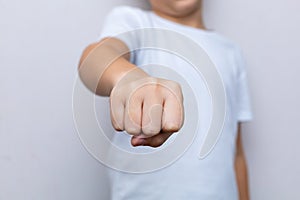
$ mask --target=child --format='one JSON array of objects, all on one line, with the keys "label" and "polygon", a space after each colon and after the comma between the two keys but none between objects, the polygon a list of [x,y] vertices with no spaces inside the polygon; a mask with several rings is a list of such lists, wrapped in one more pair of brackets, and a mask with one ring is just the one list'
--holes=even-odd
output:
[{"label": "child", "polygon": [[[251,113],[249,102],[244,64],[239,50],[232,42],[212,31],[206,30],[202,20],[201,6],[202,0],[149,0],[152,7],[152,11],[146,11],[136,8],[124,6],[116,8],[107,17],[101,36],[101,41],[87,47],[83,54],[80,64],[80,77],[87,87],[97,94],[104,96],[110,96],[111,108],[111,120],[114,128],[119,131],[125,131],[132,136],[131,141],[132,146],[143,146],[158,147],[165,143],[173,133],[179,131],[184,122],[183,101],[184,97],[179,84],[173,81],[152,77],[139,67],[147,64],[156,63],[167,66],[175,66],[187,70],[188,66],[173,55],[169,55],[160,51],[149,51],[145,50],[133,51],[132,47],[138,43],[139,35],[132,35],[132,37],[118,37],[118,34],[138,29],[152,27],[173,30],[187,36],[195,41],[204,49],[216,66],[224,83],[227,99],[226,118],[222,134],[214,149],[209,156],[202,160],[197,159],[199,141],[195,141],[190,149],[177,161],[172,165],[164,169],[155,172],[144,174],[134,174],[112,171],[111,178],[111,199],[149,200],[156,199],[201,199],[208,200],[225,199],[231,200],[240,199],[244,200],[249,199],[246,166],[241,139],[240,122],[251,120]],[[191,86],[195,88],[201,87],[204,94],[203,80],[199,80]],[[205,102],[205,95],[197,100]],[[210,122],[204,119],[204,127]],[[118,57],[114,62],[110,62],[114,57]]]}]

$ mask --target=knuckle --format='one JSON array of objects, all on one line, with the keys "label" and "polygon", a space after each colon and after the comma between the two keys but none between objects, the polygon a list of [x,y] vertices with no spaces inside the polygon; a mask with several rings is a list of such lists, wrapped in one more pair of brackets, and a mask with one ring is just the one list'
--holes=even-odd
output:
[{"label": "knuckle", "polygon": [[140,120],[140,115],[139,115],[134,111],[130,110],[128,114],[128,121],[129,119],[131,123],[136,125],[139,124]]},{"label": "knuckle", "polygon": [[182,89],[180,84],[174,81],[167,80],[165,84],[166,89],[168,90],[172,93],[178,98],[179,97],[181,99],[183,99],[182,93]]},{"label": "knuckle", "polygon": [[181,86],[178,82],[172,81],[168,81],[169,86],[173,89],[177,91],[181,91]]},{"label": "knuckle", "polygon": [[129,127],[133,126],[137,128],[140,128],[141,114],[141,108],[136,106],[131,105],[133,106],[128,106],[128,108],[125,114],[125,120],[126,122],[124,123],[129,123],[130,126]]},{"label": "knuckle", "polygon": [[160,129],[158,128],[151,127],[147,127],[142,129],[143,130],[143,134],[149,137],[150,135],[150,137],[156,135],[160,132]]},{"label": "knuckle", "polygon": [[181,124],[173,123],[166,123],[163,128],[163,130],[169,132],[170,131],[174,131],[174,132],[178,131],[181,127]]},{"label": "knuckle", "polygon": [[174,88],[181,91],[181,86],[178,82],[172,81],[173,85]]},{"label": "knuckle", "polygon": [[128,134],[136,136],[140,134],[141,131],[140,130],[138,127],[126,127],[126,129],[125,129]]},{"label": "knuckle", "polygon": [[152,76],[148,77],[147,77],[146,81],[149,83],[153,84],[157,84],[158,83],[160,79]]},{"label": "knuckle", "polygon": [[115,130],[118,131],[123,131],[124,130],[123,127],[124,126],[122,126],[118,123],[112,121],[112,125]]},{"label": "knuckle", "polygon": [[111,118],[111,122],[113,127],[116,131],[120,131],[124,130],[123,122],[124,121],[115,119],[114,115],[112,114]]},{"label": "knuckle", "polygon": [[174,91],[177,97],[180,97],[181,100],[183,96],[182,95],[182,90],[181,86],[177,83],[176,82],[173,88],[174,88]]}]

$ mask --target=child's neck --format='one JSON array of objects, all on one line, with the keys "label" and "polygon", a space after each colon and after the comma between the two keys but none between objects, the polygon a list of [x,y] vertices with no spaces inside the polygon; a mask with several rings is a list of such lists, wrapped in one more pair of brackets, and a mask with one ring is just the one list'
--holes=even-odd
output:
[{"label": "child's neck", "polygon": [[154,10],[152,11],[155,13],[159,16],[166,19],[183,25],[192,27],[202,29],[206,29],[203,21],[201,9],[199,9],[194,12],[186,16],[180,17],[179,17],[168,15],[164,13]]}]

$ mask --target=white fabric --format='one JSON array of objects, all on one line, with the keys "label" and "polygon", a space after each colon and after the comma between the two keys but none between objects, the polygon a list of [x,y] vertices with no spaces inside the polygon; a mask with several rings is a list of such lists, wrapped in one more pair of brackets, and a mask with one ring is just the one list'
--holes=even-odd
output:
[{"label": "white fabric", "polygon": [[[136,8],[125,6],[115,8],[107,17],[99,40],[106,37],[116,37],[125,42],[130,50],[138,47],[140,37],[133,32],[130,36],[125,38],[117,35],[131,30],[142,28],[153,27],[173,30],[186,35],[199,44],[207,53],[216,66],[223,80],[225,86],[227,98],[226,119],[223,131],[213,151],[203,160],[198,159],[200,147],[203,141],[204,135],[209,127],[211,116],[211,100],[204,81],[201,76],[196,76],[186,61],[173,54],[158,50],[142,50],[131,52],[131,61],[141,67],[151,64],[157,64],[170,67],[183,77],[190,85],[195,93],[199,108],[201,125],[197,137],[192,145],[184,155],[172,165],[162,170],[146,174],[130,174],[109,170],[110,175],[111,193],[111,199],[116,200],[122,200],[126,199],[135,200],[155,200],[159,199],[168,200],[194,200],[192,199],[215,200],[221,199],[230,200],[238,199],[238,193],[235,178],[234,166],[235,144],[237,132],[237,123],[240,121],[249,121],[252,117],[248,92],[245,64],[239,49],[234,43],[214,32],[202,30],[178,24],[162,18],[150,11],[146,11]],[[147,147],[137,148],[130,147],[130,138],[128,135],[119,133],[114,136],[113,141],[120,147],[132,152],[147,151]],[[144,69],[151,74],[151,68],[148,67]]]}]

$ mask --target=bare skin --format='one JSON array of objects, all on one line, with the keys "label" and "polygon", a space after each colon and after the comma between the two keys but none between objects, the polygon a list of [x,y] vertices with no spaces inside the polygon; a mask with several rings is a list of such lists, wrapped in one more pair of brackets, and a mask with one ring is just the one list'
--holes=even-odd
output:
[{"label": "bare skin", "polygon": [[[106,96],[110,96],[111,107],[111,117],[112,124],[117,131],[124,131],[133,136],[130,143],[134,146],[145,146],[158,147],[162,145],[173,133],[178,131],[182,127],[184,118],[183,113],[183,99],[180,85],[175,82],[152,77],[136,66],[129,62],[128,47],[120,40],[113,38],[107,38],[98,43],[92,44],[86,48],[80,61],[79,70],[79,74],[82,80],[89,89],[99,95]],[[110,63],[112,59],[114,62]]]},{"label": "bare skin", "polygon": [[[158,79],[150,76],[136,66],[129,62],[128,47],[120,40],[113,38],[107,38],[99,42],[89,45],[83,53],[79,67],[79,73],[82,80],[89,89],[99,95],[106,96],[110,96],[112,123],[115,129],[119,131],[125,130],[132,135],[131,144],[134,146],[146,145],[145,146],[157,147],[161,145],[175,132],[179,131],[182,126],[184,118],[183,113],[183,99],[180,87],[177,83],[171,81]],[[205,28],[202,18],[202,0],[149,0],[154,13],[163,18],[183,25],[205,30]],[[241,139],[241,126],[239,123],[236,147],[235,168],[240,200],[249,200],[248,182],[247,173],[247,167]],[[146,83],[143,89],[136,89],[137,85],[133,84],[136,80],[140,81],[139,84]],[[150,118],[155,119],[159,119],[155,122],[149,123],[149,116],[141,114],[144,113],[152,113]],[[164,108],[165,102],[175,109],[168,109]],[[87,59],[95,49],[94,59]],[[112,63],[108,63],[111,59],[116,57],[116,55],[121,55]],[[135,88],[131,96],[126,95],[130,92],[131,88]],[[126,86],[126,92],[122,93],[122,86]],[[173,95],[170,95],[170,89],[167,88],[173,88]],[[121,94],[123,101],[117,101]],[[159,108],[152,112],[151,107]],[[169,110],[169,114],[162,112],[164,110]],[[144,110],[143,105],[147,105]]]},{"label": "bare skin", "polygon": [[202,0],[149,0],[153,11],[154,12],[159,16],[161,17],[169,20],[183,25],[201,29],[205,29],[204,23],[202,19]]},{"label": "bare skin", "polygon": [[236,178],[239,191],[239,199],[242,200],[247,200],[251,199],[249,197],[248,180],[247,165],[242,142],[242,130],[241,123],[239,123],[238,126],[238,132],[236,144],[236,149],[235,164]]}]

